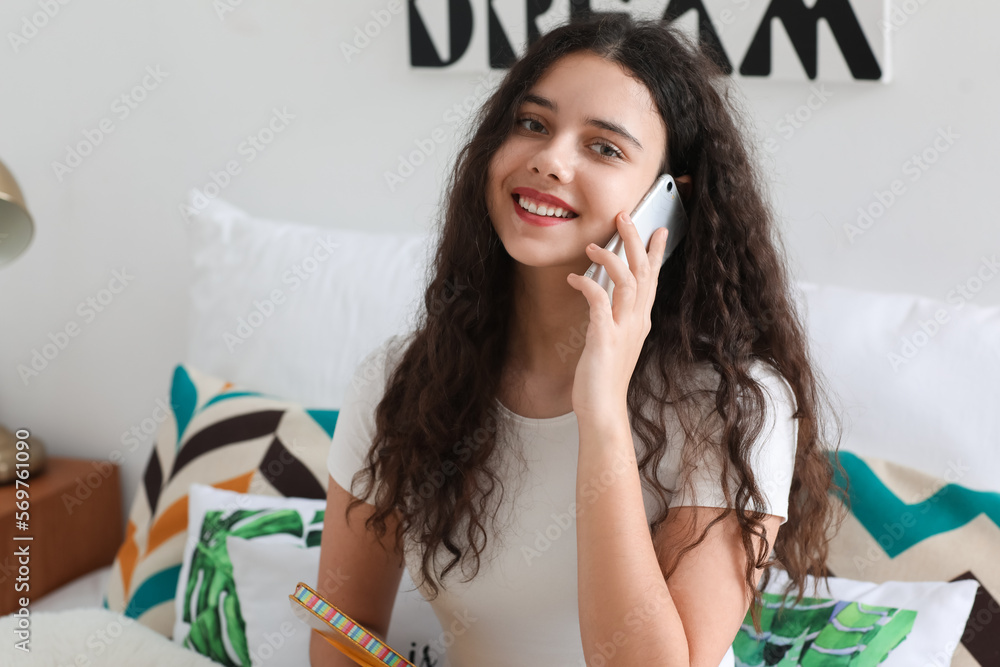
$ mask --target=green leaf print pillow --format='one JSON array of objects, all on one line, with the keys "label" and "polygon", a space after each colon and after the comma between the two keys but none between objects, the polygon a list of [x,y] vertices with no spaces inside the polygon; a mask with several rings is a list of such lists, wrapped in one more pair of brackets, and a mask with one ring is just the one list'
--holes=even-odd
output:
[{"label": "green leaf print pillow", "polygon": [[192,483],[189,493],[188,536],[176,596],[176,620],[172,640],[223,665],[234,667],[249,667],[251,663],[245,633],[245,621],[241,613],[232,567],[226,547],[226,537],[234,536],[250,540],[274,541],[306,547],[319,546],[324,516],[325,500],[241,494]]},{"label": "green leaf print pillow", "polygon": [[805,597],[796,605],[793,590],[781,610],[782,590],[789,577],[783,570],[775,568],[768,586],[762,593],[761,634],[756,634],[749,611],[732,645],[736,667],[794,666],[811,667],[908,667],[925,664],[932,656],[948,665],[963,633],[978,587],[975,580],[948,582],[885,582],[881,584],[830,577],[828,587],[813,577],[807,577]]}]

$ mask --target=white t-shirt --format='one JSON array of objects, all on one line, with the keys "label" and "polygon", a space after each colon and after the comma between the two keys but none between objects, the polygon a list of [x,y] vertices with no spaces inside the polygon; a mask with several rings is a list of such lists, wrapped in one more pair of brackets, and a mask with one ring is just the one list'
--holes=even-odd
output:
[{"label": "white t-shirt", "polygon": [[[489,535],[478,573],[470,582],[460,581],[472,572],[462,564],[452,569],[431,605],[443,627],[448,628],[456,618],[475,618],[447,649],[450,667],[547,667],[551,665],[584,665],[578,610],[575,508],[579,435],[575,412],[544,420],[517,416],[496,400],[497,417],[511,420],[517,426],[502,452],[503,505],[497,525],[503,528],[502,540]],[[337,422],[328,459],[329,473],[340,486],[349,490],[354,472],[361,469],[374,435],[374,410],[384,392],[388,358],[394,369],[403,338],[393,335],[361,362],[347,391]],[[791,418],[795,398],[784,379],[760,362],[751,370],[755,378],[764,384],[770,397],[767,420],[755,449],[754,472],[771,514],[785,518],[797,440],[797,421]],[[671,500],[670,507],[690,505],[727,507],[717,473],[707,465],[698,467],[692,476],[693,492],[682,488]],[[670,488],[676,487],[681,456],[670,448],[660,464],[659,480]],[[421,582],[419,554],[411,544],[406,546],[406,564],[413,581]],[[648,524],[656,518],[659,498],[643,481],[643,492]],[[510,455],[513,446],[518,446],[527,464],[526,470]],[[734,661],[731,648],[719,667],[732,667]],[[439,555],[437,574],[449,559]],[[681,430],[675,415],[666,424]],[[633,429],[638,456],[642,444]],[[490,501],[496,503],[501,490],[497,487]],[[492,525],[487,517],[484,524],[488,531]],[[730,492],[735,496],[735,478]]]}]

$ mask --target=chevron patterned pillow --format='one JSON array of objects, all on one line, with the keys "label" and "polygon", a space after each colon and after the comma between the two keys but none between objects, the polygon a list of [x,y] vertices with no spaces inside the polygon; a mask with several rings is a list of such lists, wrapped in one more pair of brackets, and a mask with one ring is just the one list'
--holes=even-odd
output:
[{"label": "chevron patterned pillow", "polygon": [[236,386],[184,364],[175,367],[170,392],[171,413],[160,427],[142,480],[131,508],[124,541],[112,565],[103,606],[122,613],[171,638],[175,622],[175,597],[188,527],[188,491],[192,482],[243,493],[325,499],[328,476],[325,465],[339,410],[306,409],[296,403]]},{"label": "chevron patterned pillow", "polygon": [[953,667],[992,667],[1000,663],[1000,493],[971,490],[956,483],[974,462],[957,460],[938,478],[892,462],[841,451],[838,455],[849,481],[847,494],[843,493],[845,481],[838,477],[841,499],[849,498],[851,510],[839,532],[832,536],[828,567],[837,576],[880,582],[891,581],[950,581],[970,579],[979,582],[979,588],[960,643],[954,654]]}]

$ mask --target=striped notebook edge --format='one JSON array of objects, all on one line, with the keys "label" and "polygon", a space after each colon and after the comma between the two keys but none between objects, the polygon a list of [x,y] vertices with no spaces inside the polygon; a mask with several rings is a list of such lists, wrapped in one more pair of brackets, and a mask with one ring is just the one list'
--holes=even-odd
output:
[{"label": "striped notebook edge", "polygon": [[293,610],[299,618],[321,633],[328,641],[359,664],[374,667],[414,667],[414,665],[303,582],[298,582],[294,593],[288,596]]}]

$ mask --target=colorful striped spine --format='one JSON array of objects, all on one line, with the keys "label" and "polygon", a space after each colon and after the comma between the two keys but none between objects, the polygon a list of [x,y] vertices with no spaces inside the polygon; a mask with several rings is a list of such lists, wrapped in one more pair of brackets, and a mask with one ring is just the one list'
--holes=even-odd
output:
[{"label": "colorful striped spine", "polygon": [[391,667],[402,664],[403,658],[372,635],[356,624],[307,588],[301,588],[294,593],[297,599],[332,625],[355,641],[367,651]]}]

